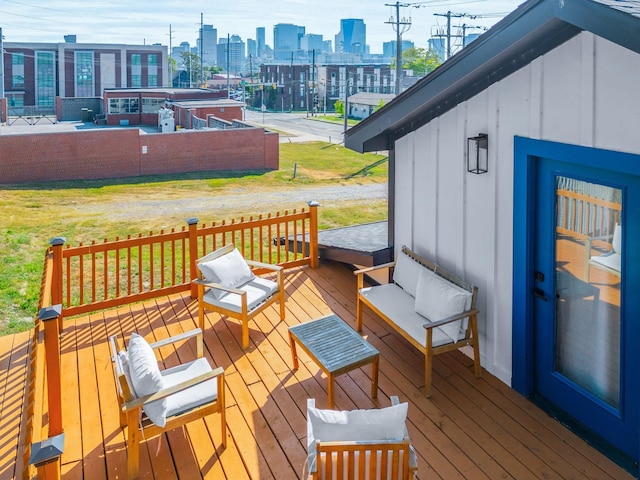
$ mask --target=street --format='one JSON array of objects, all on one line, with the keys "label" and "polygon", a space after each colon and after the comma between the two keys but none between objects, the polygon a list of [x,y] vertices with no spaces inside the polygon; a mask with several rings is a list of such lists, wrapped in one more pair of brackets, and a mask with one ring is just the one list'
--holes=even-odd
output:
[{"label": "street", "polygon": [[280,142],[322,141],[339,144],[343,142],[343,133],[344,129],[343,125],[312,119],[315,118],[302,113],[275,112],[262,112],[250,110],[245,110],[245,121],[250,124],[257,126],[264,126],[280,132]]}]

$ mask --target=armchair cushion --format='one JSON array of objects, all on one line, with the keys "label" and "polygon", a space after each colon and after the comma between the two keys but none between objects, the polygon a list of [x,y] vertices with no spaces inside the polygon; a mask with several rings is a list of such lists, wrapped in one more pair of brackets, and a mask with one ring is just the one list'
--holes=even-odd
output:
[{"label": "armchair cushion", "polygon": [[[276,292],[278,288],[278,284],[268,279],[254,276],[251,280],[239,287],[242,290],[247,292],[247,308],[249,312],[259,305]],[[204,302],[228,309],[238,313],[242,312],[240,295],[233,293],[210,289],[204,296]],[[223,293],[217,297],[216,293]]]},{"label": "armchair cushion", "polygon": [[[212,379],[205,382],[197,384],[192,387],[175,393],[167,397],[167,409],[166,416],[169,417],[183,413],[202,405],[216,401],[218,394],[217,379]],[[161,372],[164,384],[164,388],[168,388],[192,379],[198,376],[213,371],[206,358],[200,358],[194,361],[167,369]]]},{"label": "armchair cushion", "polygon": [[323,410],[308,406],[308,418],[311,424],[310,435],[314,438],[307,438],[308,442],[323,441],[358,441],[401,440],[406,434],[406,421],[408,406],[407,402],[379,409],[342,411],[328,410]]},{"label": "armchair cushion", "polygon": [[[415,311],[432,322],[435,322],[463,312],[469,308],[472,300],[472,294],[460,288],[457,288],[447,281],[441,278],[436,274],[425,268],[423,268],[420,274],[416,291],[415,307]],[[439,327],[443,332],[456,343],[460,337],[462,326],[462,320],[443,325]]]},{"label": "armchair cushion", "polygon": [[[142,336],[132,332],[127,352],[129,357],[129,368],[132,382],[136,395],[140,396],[144,396],[156,393],[164,387],[163,377],[161,375],[155,355],[151,347]],[[166,424],[167,406],[167,399],[162,399],[144,405],[143,409],[148,418],[155,424],[163,428]]]},{"label": "armchair cushion", "polygon": [[[207,262],[199,263],[198,266],[205,280],[209,282],[218,283],[229,288],[236,288],[255,278],[250,268],[236,247],[230,252],[215,259]],[[216,299],[220,299],[226,292],[220,290],[212,289],[211,292]]]}]

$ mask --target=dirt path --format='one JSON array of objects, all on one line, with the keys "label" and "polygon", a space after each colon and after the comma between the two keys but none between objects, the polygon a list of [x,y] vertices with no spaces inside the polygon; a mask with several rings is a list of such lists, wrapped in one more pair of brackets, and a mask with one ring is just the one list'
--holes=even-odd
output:
[{"label": "dirt path", "polygon": [[86,216],[98,215],[112,221],[125,221],[156,216],[160,213],[169,216],[210,216],[213,211],[217,217],[221,214],[244,212],[266,212],[298,207],[309,201],[316,201],[322,204],[329,204],[341,201],[364,200],[378,200],[387,198],[387,183],[358,185],[315,187],[304,188],[298,187],[284,190],[264,191],[257,192],[239,188],[237,193],[203,197],[199,196],[185,199],[183,193],[180,198],[169,198],[146,200],[137,199],[131,202],[103,202],[87,205],[79,205],[75,207]]}]

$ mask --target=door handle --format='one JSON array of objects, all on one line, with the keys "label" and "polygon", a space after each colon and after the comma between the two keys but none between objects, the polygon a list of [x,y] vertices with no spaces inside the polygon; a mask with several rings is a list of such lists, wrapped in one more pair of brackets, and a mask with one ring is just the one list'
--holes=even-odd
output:
[{"label": "door handle", "polygon": [[546,302],[548,299],[544,292],[541,288],[535,287],[533,291],[534,296]]}]

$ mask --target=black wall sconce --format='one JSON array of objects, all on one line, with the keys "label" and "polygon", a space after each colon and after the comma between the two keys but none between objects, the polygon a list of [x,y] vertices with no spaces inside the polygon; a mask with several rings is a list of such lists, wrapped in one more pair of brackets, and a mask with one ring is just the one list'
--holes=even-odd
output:
[{"label": "black wall sconce", "polygon": [[469,173],[480,174],[488,172],[488,134],[481,133],[476,136],[467,139],[467,170]]}]

